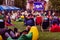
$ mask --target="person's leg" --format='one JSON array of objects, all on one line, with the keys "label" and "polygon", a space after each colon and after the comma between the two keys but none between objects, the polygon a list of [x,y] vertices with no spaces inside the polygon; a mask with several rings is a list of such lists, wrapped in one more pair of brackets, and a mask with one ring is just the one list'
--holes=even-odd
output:
[{"label": "person's leg", "polygon": [[10,34],[12,38],[15,38],[15,35],[13,31],[10,31]]},{"label": "person's leg", "polygon": [[5,36],[8,37],[6,38],[11,37],[8,33],[7,31],[5,34]]},{"label": "person's leg", "polygon": [[43,32],[44,32],[42,25],[41,23],[40,25],[42,33]]}]

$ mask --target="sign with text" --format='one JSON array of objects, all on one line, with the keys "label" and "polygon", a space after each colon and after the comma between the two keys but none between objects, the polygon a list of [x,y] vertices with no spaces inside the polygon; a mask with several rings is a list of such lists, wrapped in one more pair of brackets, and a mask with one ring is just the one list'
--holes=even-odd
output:
[{"label": "sign with text", "polygon": [[42,2],[35,2],[34,5],[34,10],[38,11],[43,10],[44,10],[44,3]]}]

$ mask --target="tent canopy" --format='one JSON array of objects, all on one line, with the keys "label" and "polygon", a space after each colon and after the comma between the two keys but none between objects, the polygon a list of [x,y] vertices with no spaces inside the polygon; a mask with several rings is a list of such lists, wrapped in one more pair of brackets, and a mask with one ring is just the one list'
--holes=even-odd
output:
[{"label": "tent canopy", "polygon": [[20,10],[20,8],[13,6],[8,6],[0,5],[0,10]]}]

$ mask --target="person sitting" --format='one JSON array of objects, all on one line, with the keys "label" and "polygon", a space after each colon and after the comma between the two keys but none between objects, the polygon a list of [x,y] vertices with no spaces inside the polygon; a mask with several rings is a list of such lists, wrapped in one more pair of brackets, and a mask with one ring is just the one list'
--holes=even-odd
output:
[{"label": "person sitting", "polygon": [[5,26],[14,26],[11,22],[10,17],[8,15],[4,18],[6,18],[5,21]]},{"label": "person sitting", "polygon": [[25,17],[25,23],[26,27],[27,25],[34,26],[35,25],[34,22],[33,15],[31,14],[30,13],[26,19]]},{"label": "person sitting", "polygon": [[15,37],[15,35],[12,29],[9,29],[5,31],[5,36],[6,38],[10,37],[14,39]]},{"label": "person sitting", "polygon": [[17,28],[14,28],[14,33],[16,37],[16,40],[19,36],[20,38],[20,31],[19,33]]},{"label": "person sitting", "polygon": [[2,36],[3,40],[7,39],[5,37],[5,33],[7,29],[8,31],[8,28],[4,27],[6,28],[0,28],[0,35]]},{"label": "person sitting", "polygon": [[24,31],[20,32],[20,35],[24,34],[28,34],[28,33],[30,30],[31,26],[28,25]]}]

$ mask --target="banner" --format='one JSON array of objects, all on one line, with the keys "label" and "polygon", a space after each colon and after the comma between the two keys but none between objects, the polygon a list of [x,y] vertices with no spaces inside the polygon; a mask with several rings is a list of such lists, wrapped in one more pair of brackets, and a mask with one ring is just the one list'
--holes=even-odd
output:
[{"label": "banner", "polygon": [[44,3],[42,2],[35,2],[34,5],[34,10],[38,11],[43,10],[44,10]]}]

